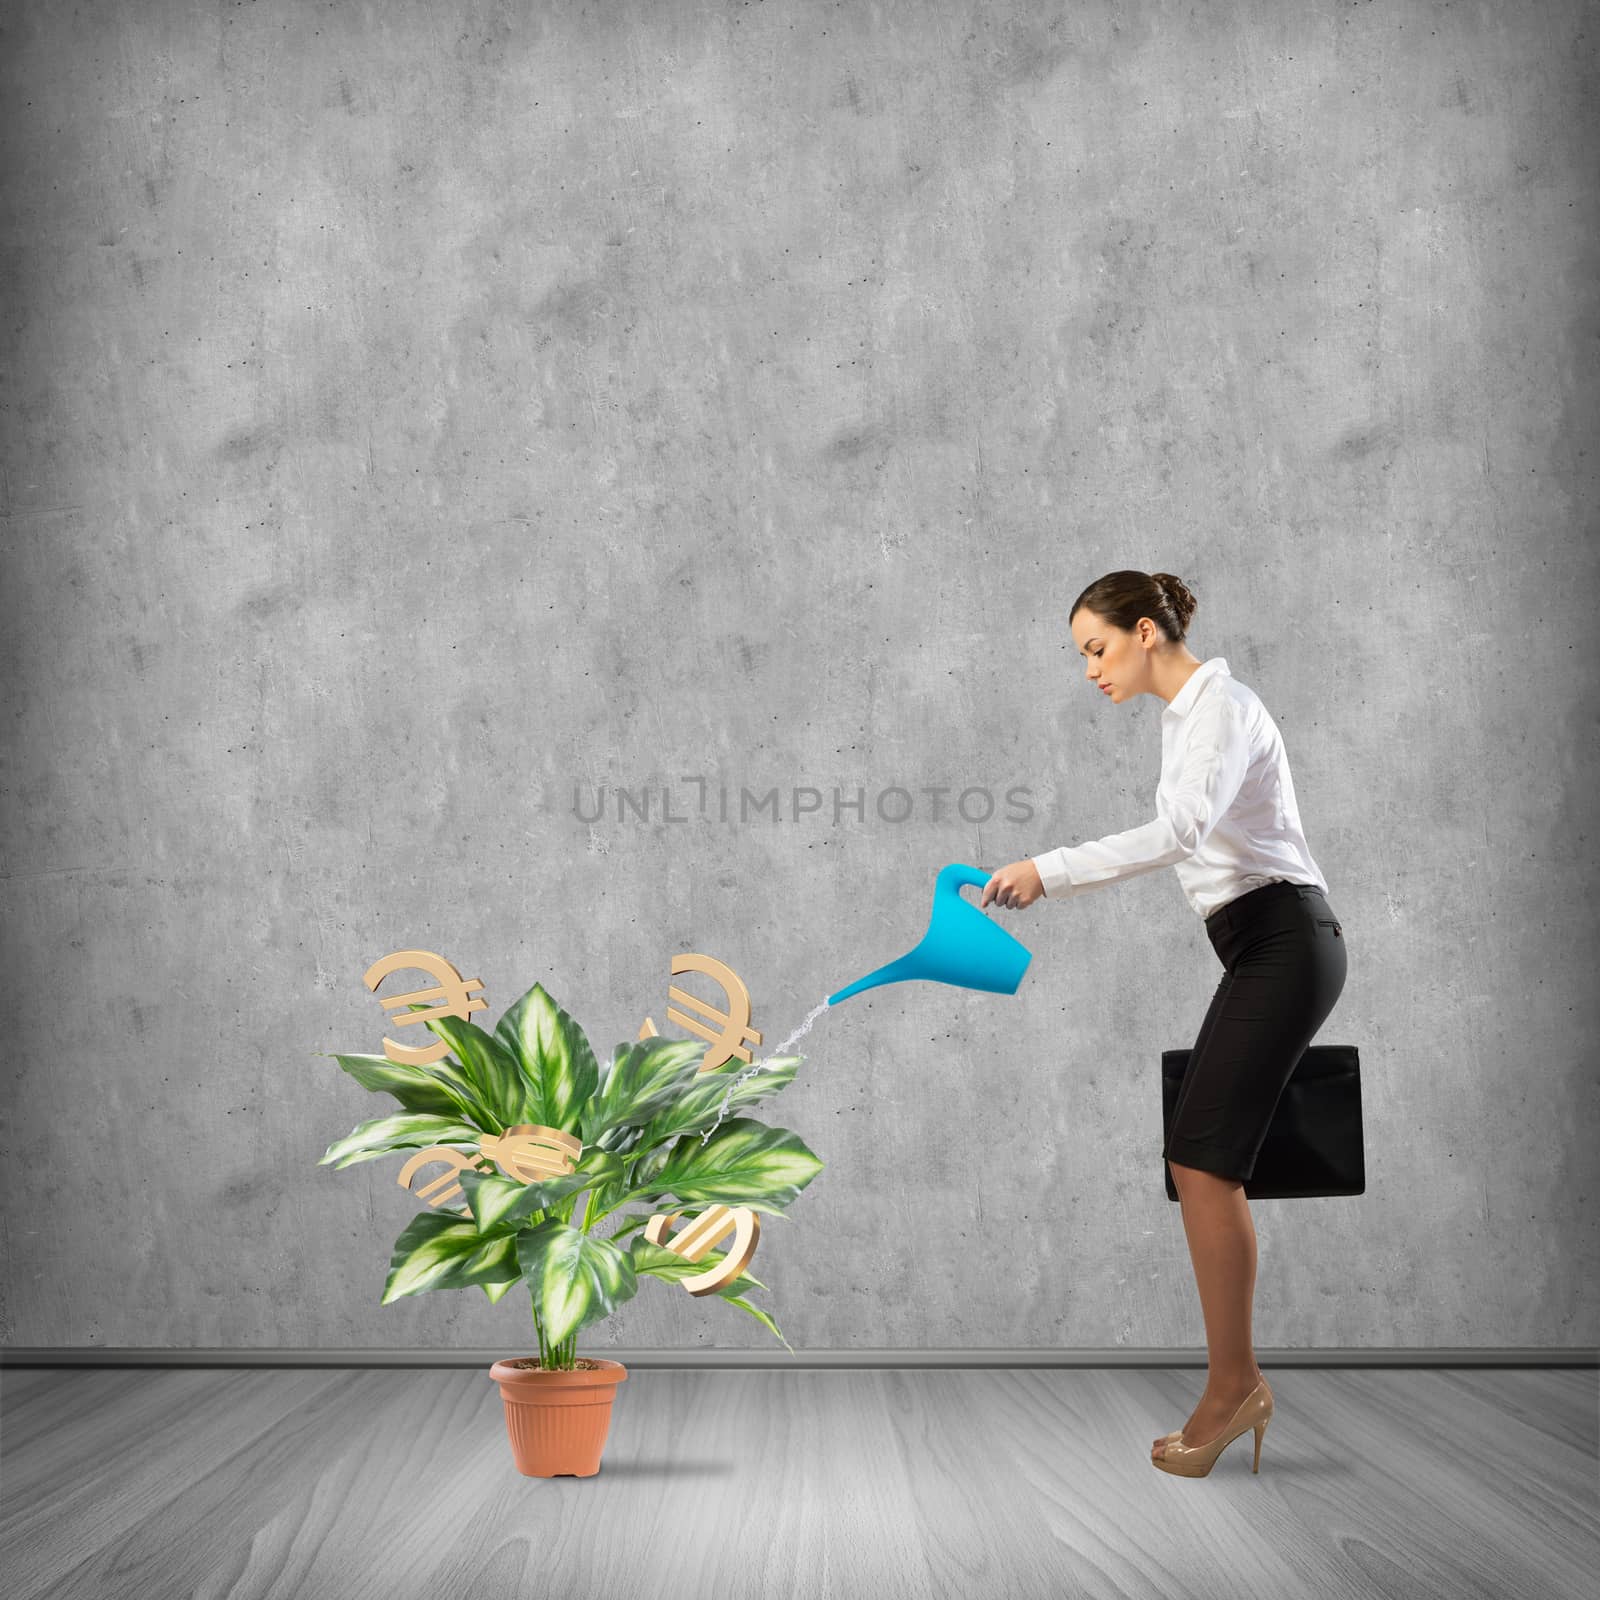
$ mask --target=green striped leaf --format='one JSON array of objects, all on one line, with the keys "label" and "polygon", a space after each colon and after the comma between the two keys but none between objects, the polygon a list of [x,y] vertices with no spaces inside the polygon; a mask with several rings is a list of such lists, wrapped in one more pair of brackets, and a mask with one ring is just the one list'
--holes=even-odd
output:
[{"label": "green striped leaf", "polygon": [[[641,1238],[632,1241],[630,1249],[637,1272],[679,1282],[700,1272],[712,1270],[726,1258],[726,1252],[709,1251],[699,1262],[690,1262],[671,1251]],[[716,1296],[746,1312],[762,1323],[794,1354],[793,1350],[770,1315],[743,1297],[746,1288],[765,1286],[746,1269],[716,1292]]]},{"label": "green striped leaf", "polygon": [[606,1317],[637,1292],[637,1279],[630,1254],[604,1239],[595,1238],[559,1219],[548,1219],[515,1235],[519,1265],[528,1283],[547,1342],[557,1344],[583,1326]]},{"label": "green striped leaf", "polygon": [[543,1181],[526,1183],[495,1174],[461,1174],[461,1182],[472,1214],[483,1232],[505,1225],[520,1226],[536,1211],[553,1209],[559,1202],[580,1191],[614,1184],[622,1178],[622,1158],[612,1152],[587,1150],[572,1173]]},{"label": "green striped leaf", "polygon": [[583,1028],[537,983],[503,1014],[495,1026],[494,1039],[516,1061],[524,1088],[524,1115],[514,1119],[578,1134],[581,1116],[595,1094],[599,1079],[598,1064]]},{"label": "green striped leaf", "polygon": [[791,1130],[769,1127],[749,1117],[726,1120],[703,1146],[698,1135],[686,1135],[677,1141],[667,1161],[642,1190],[635,1190],[629,1198],[672,1194],[687,1205],[721,1203],[732,1206],[745,1205],[762,1212],[782,1212],[825,1164]]},{"label": "green striped leaf", "polygon": [[391,1093],[406,1111],[441,1115],[466,1120],[470,1111],[468,1100],[448,1081],[434,1076],[429,1067],[391,1062],[386,1056],[334,1054],[334,1058],[345,1072],[370,1091]]},{"label": "green striped leaf", "polygon": [[[721,1298],[747,1312],[770,1329],[780,1341],[794,1354],[794,1350],[769,1314],[754,1305],[740,1295],[720,1293]],[[743,1275],[728,1287],[737,1287],[747,1275]]]},{"label": "green striped leaf", "polygon": [[716,1122],[726,1096],[730,1115],[742,1106],[752,1104],[787,1087],[793,1080],[801,1056],[773,1058],[741,1083],[737,1075],[749,1067],[735,1058],[712,1072],[698,1074],[681,1087],[676,1097],[646,1126],[633,1154],[640,1154],[685,1131],[703,1132]]},{"label": "green striped leaf", "polygon": [[[495,1113],[491,1103],[477,1083],[469,1076],[459,1061],[446,1055],[418,1069],[427,1073],[460,1100],[465,1109],[467,1120],[475,1124],[482,1132],[497,1133],[504,1131],[505,1123]],[[441,1019],[430,1020],[425,1025],[449,1047],[452,1041],[447,1028],[451,1025],[463,1025],[461,1018],[447,1017],[441,1020],[447,1027],[443,1029],[436,1025]],[[416,1002],[407,1007],[410,1012],[430,1011],[436,1008],[425,1002]]]},{"label": "green striped leaf", "polygon": [[537,1117],[528,1115],[530,1100],[518,1062],[497,1039],[470,1020],[450,1015],[431,1019],[426,1025],[437,1035],[447,1041],[460,1065],[460,1077],[471,1087],[477,1105],[495,1124],[485,1130],[497,1133],[516,1123],[538,1121]]},{"label": "green striped leaf", "polygon": [[625,1041],[616,1045],[601,1091],[585,1110],[583,1138],[586,1144],[596,1143],[603,1133],[620,1128],[643,1126],[676,1099],[708,1050],[704,1041],[670,1039],[652,1036],[642,1040]]},{"label": "green striped leaf", "polygon": [[[636,1272],[675,1282],[713,1270],[726,1259],[727,1252],[710,1251],[697,1262],[692,1262],[668,1248],[656,1245],[641,1236],[632,1241],[629,1248]],[[749,1286],[766,1288],[747,1268],[717,1294],[726,1298],[730,1290],[736,1293]],[[694,1218],[684,1212],[672,1232],[679,1232]]]},{"label": "green striped leaf", "polygon": [[318,1164],[334,1163],[340,1169],[403,1149],[416,1149],[434,1145],[477,1145],[481,1130],[457,1119],[429,1114],[407,1112],[363,1122],[344,1138],[330,1145]]},{"label": "green striped leaf", "polygon": [[516,1236],[509,1231],[485,1238],[471,1219],[461,1219],[431,1211],[419,1212],[396,1240],[381,1304],[387,1304],[401,1297],[427,1291],[482,1285],[504,1285],[508,1287],[522,1275],[516,1252]]}]

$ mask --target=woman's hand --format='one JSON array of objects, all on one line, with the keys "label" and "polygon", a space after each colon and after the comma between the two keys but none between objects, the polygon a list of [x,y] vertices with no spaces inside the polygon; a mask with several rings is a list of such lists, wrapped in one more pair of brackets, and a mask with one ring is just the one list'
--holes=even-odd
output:
[{"label": "woman's hand", "polygon": [[992,902],[1008,908],[1024,909],[1044,894],[1044,888],[1037,870],[1031,859],[1023,859],[996,872],[985,887],[980,902],[980,910]]}]

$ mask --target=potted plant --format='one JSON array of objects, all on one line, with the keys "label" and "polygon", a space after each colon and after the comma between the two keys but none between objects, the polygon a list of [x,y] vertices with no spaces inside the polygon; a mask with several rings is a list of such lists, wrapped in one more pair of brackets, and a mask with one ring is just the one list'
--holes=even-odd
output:
[{"label": "potted plant", "polygon": [[[413,1218],[396,1239],[381,1304],[424,1291],[478,1286],[496,1303],[518,1282],[529,1288],[539,1355],[498,1360],[489,1373],[500,1385],[517,1469],[532,1477],[597,1473],[616,1387],[628,1374],[620,1362],[576,1357],[577,1334],[633,1297],[643,1274],[677,1284],[715,1271],[728,1253],[700,1249],[694,1260],[640,1234],[658,1207],[685,1221],[726,1205],[779,1216],[824,1165],[795,1133],[731,1113],[787,1086],[802,1056],[775,1058],[738,1084],[739,1059],[702,1073],[705,1042],[649,1037],[617,1044],[603,1073],[583,1030],[537,983],[487,1031],[466,1018],[430,1015],[426,1025],[450,1050],[428,1066],[402,1065],[384,1056],[334,1054],[339,1066],[365,1088],[394,1096],[401,1112],[367,1121],[328,1147],[320,1162],[342,1168],[398,1152],[432,1152],[458,1166],[457,1183]],[[767,1287],[745,1270],[714,1292],[768,1327],[792,1351],[771,1316],[744,1297],[745,1287]],[[517,1139],[544,1138],[545,1174],[526,1182],[530,1164],[514,1158]],[[626,1206],[608,1238],[591,1231]],[[551,1161],[551,1147],[582,1150],[575,1160]],[[728,1114],[704,1140],[726,1097]]]}]

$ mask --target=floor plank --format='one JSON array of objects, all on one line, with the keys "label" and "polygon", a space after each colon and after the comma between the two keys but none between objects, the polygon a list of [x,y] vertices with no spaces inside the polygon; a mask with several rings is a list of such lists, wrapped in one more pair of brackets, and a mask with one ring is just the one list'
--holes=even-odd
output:
[{"label": "floor plank", "polygon": [[634,1369],[618,1392],[601,1472],[593,1479],[525,1479],[513,1469],[498,1391],[484,1372],[429,1369],[9,1370],[0,1375],[0,1588],[17,1599],[352,1600],[470,1593],[478,1600],[540,1592],[621,1600],[717,1595],[922,1597],[1205,1596],[1548,1599],[1585,1593],[1600,1556],[1599,1379],[1591,1369],[1282,1369],[1269,1372],[1278,1404],[1253,1476],[1251,1435],[1234,1442],[1207,1480],[1175,1479],[1149,1466],[1149,1440],[1186,1420],[1204,1377],[1192,1369]]}]

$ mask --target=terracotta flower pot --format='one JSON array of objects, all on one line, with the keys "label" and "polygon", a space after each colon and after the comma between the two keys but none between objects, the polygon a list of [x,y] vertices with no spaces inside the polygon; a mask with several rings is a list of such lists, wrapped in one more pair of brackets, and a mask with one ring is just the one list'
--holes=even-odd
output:
[{"label": "terracotta flower pot", "polygon": [[573,1371],[543,1370],[536,1357],[500,1359],[490,1368],[490,1377],[499,1384],[515,1463],[518,1471],[527,1476],[593,1476],[598,1472],[608,1433],[616,1387],[629,1376],[624,1365],[614,1360],[580,1357]]}]

